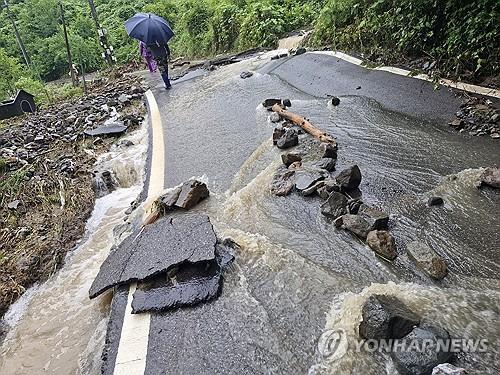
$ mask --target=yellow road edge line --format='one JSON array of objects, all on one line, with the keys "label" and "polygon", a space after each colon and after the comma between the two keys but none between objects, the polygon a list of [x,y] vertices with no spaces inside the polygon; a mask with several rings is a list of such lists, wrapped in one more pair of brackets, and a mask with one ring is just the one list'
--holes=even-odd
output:
[{"label": "yellow road edge line", "polygon": [[[113,375],[143,375],[145,371],[149,337],[151,315],[149,313],[133,314],[131,305],[133,294],[136,290],[137,284],[135,283],[130,285],[126,309],[125,312]],[[149,210],[153,202],[164,190],[165,157],[163,128],[158,105],[150,89],[145,94],[148,105],[152,130],[151,135],[152,139],[151,166],[150,170],[148,191],[146,199],[144,216],[146,217]]]}]

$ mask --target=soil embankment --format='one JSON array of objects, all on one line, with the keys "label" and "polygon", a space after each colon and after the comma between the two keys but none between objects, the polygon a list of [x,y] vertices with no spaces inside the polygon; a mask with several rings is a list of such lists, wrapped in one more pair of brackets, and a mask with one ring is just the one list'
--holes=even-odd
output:
[{"label": "soil embankment", "polygon": [[119,136],[134,128],[142,122],[145,110],[142,101],[143,85],[137,77],[125,74],[127,69],[123,68],[111,72],[106,76],[96,79],[85,96],[40,110],[36,114],[3,122],[0,130],[0,316],[34,283],[46,279],[60,267],[67,252],[71,250],[83,235],[86,221],[92,211],[95,200],[102,190],[112,189],[113,177],[106,172],[100,173],[93,168],[99,154],[106,152]]}]

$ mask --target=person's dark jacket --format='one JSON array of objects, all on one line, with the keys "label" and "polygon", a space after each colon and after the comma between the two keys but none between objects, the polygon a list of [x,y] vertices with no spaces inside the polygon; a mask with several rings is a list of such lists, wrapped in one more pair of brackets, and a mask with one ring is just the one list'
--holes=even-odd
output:
[{"label": "person's dark jacket", "polygon": [[154,58],[162,58],[166,57],[170,55],[170,50],[168,46],[169,45],[159,46],[155,44],[153,45],[149,45],[147,46],[151,52]]}]

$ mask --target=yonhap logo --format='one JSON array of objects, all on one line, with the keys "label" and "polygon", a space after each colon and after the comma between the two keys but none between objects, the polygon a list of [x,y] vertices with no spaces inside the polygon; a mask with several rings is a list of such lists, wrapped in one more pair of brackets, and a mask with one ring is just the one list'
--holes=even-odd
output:
[{"label": "yonhap logo", "polygon": [[318,341],[318,351],[324,360],[330,361],[334,361],[338,360],[343,357],[346,353],[348,348],[348,344],[346,332],[341,329],[332,329],[324,332],[320,337]]}]

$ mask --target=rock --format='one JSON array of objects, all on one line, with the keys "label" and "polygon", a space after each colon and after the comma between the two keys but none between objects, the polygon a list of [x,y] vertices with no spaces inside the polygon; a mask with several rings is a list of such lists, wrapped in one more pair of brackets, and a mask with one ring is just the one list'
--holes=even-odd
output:
[{"label": "rock", "polygon": [[112,175],[110,171],[106,170],[101,173],[101,177],[104,184],[108,191],[109,192],[111,192],[115,190],[116,189],[116,185]]},{"label": "rock", "polygon": [[245,71],[244,71],[240,73],[240,78],[245,79],[249,78],[253,76],[253,72]]},{"label": "rock", "polygon": [[94,298],[106,290],[116,285],[126,284],[135,281],[141,281],[169,270],[176,265],[214,260],[217,240],[213,227],[207,215],[183,215],[175,218],[166,217],[152,224],[139,228],[122,242],[117,248],[113,249],[102,265],[89,291],[90,298]]},{"label": "rock", "polygon": [[288,167],[289,166],[293,163],[302,161],[302,158],[300,154],[292,152],[288,152],[281,155],[282,162]]},{"label": "rock", "polygon": [[341,216],[337,218],[333,221],[333,225],[337,228],[341,228],[343,224],[343,217]]},{"label": "rock", "polygon": [[301,191],[301,194],[304,196],[308,196],[312,195],[317,192],[318,189],[324,185],[324,181],[319,181],[317,182],[308,188]]},{"label": "rock", "polygon": [[326,177],[321,173],[314,170],[304,170],[297,172],[296,177],[295,186],[297,190],[301,191],[309,188],[317,182],[324,179]]},{"label": "rock", "polygon": [[490,136],[491,138],[495,139],[499,139],[500,137],[500,133],[494,132],[495,133],[491,133]]},{"label": "rock", "polygon": [[348,210],[350,214],[357,214],[359,211],[360,206],[364,203],[359,199],[350,199],[348,203]]},{"label": "rock", "polygon": [[125,147],[130,147],[134,145],[134,143],[132,141],[128,140],[124,140],[120,142],[120,146]]},{"label": "rock", "polygon": [[282,121],[282,119],[280,115],[278,114],[279,113],[273,112],[270,116],[269,118],[272,123],[277,123],[281,121]]},{"label": "rock", "polygon": [[331,104],[334,106],[338,106],[340,103],[340,99],[338,97],[334,96],[331,99]]},{"label": "rock", "polygon": [[273,140],[273,144],[276,145],[279,139],[284,136],[284,135],[286,131],[287,130],[280,125],[274,129],[272,138]]},{"label": "rock", "polygon": [[276,99],[270,98],[272,99],[267,99],[262,103],[263,107],[270,109],[274,104],[282,104],[282,100],[280,99]]},{"label": "rock", "polygon": [[337,159],[337,151],[338,149],[336,144],[335,144],[323,142],[320,145],[321,157],[324,158],[330,158]]},{"label": "rock", "polygon": [[21,204],[20,200],[14,200],[7,204],[7,208],[11,210],[17,210],[18,208]]},{"label": "rock", "polygon": [[291,100],[289,99],[284,99],[282,102],[283,106],[287,107],[291,107],[292,105]]},{"label": "rock", "polygon": [[[415,328],[407,335],[403,338],[407,342],[414,342],[418,343],[417,347],[413,350],[409,349],[408,350],[392,351],[391,356],[396,368],[401,375],[431,375],[434,368],[440,364],[447,362],[451,357],[452,353],[444,351],[442,346],[437,343],[450,339],[449,333],[442,328],[423,321],[420,326]],[[425,343],[425,350],[418,350],[418,347],[422,347]]]},{"label": "rock", "polygon": [[272,180],[271,185],[271,192],[278,196],[285,196],[289,194],[292,190],[295,184],[295,171],[291,170],[287,170],[287,169],[283,167],[278,169]]},{"label": "rock", "polygon": [[175,206],[179,198],[180,194],[182,190],[182,186],[179,186],[179,187],[171,189],[157,199],[155,202],[156,207],[163,213],[173,210],[176,208]]},{"label": "rock", "polygon": [[464,125],[464,121],[460,119],[456,119],[449,123],[449,125],[457,129],[459,129],[463,127]]},{"label": "rock", "polygon": [[298,136],[297,132],[293,129],[287,129],[283,135],[279,138],[276,144],[278,148],[282,149],[286,149],[298,145]]},{"label": "rock", "polygon": [[277,54],[279,55],[272,56],[271,59],[272,60],[277,60],[288,56],[288,54]]},{"label": "rock", "polygon": [[369,232],[373,230],[372,225],[360,216],[358,215],[347,214],[342,216],[343,223],[342,228],[348,230],[356,235],[362,239],[366,239]]},{"label": "rock", "polygon": [[301,47],[299,48],[295,51],[295,56],[297,56],[305,53],[308,51],[305,48]]},{"label": "rock", "polygon": [[118,98],[118,102],[122,104],[125,104],[130,102],[130,100],[129,96],[125,94],[121,94]]},{"label": "rock", "polygon": [[397,257],[396,247],[394,238],[388,231],[382,230],[375,230],[369,232],[367,238],[367,243],[370,248],[378,254],[387,259],[392,260]]},{"label": "rock", "polygon": [[498,113],[496,113],[492,115],[490,119],[490,122],[495,123],[499,121],[500,119],[500,114]]},{"label": "rock", "polygon": [[120,124],[115,124],[113,125],[101,126],[94,129],[88,129],[84,131],[84,134],[95,137],[99,136],[110,135],[110,136],[123,134],[127,129],[126,125]]},{"label": "rock", "polygon": [[301,161],[297,161],[290,164],[290,166],[288,168],[289,170],[296,171],[301,169],[302,167],[302,163]]},{"label": "rock", "polygon": [[348,191],[356,189],[360,185],[362,177],[359,167],[357,165],[353,165],[339,173],[339,174],[336,178],[337,183],[340,185],[342,191]]},{"label": "rock", "polygon": [[447,363],[443,363],[435,367],[432,371],[432,375],[465,375],[467,374],[465,370],[465,369],[457,367],[451,364]]},{"label": "rock", "polygon": [[399,300],[395,297],[383,295],[371,295],[364,304],[362,310],[362,321],[359,326],[359,332],[360,336],[366,339],[399,339],[405,336],[413,330],[414,326],[418,325],[420,321],[419,315],[417,315]]},{"label": "rock", "polygon": [[201,201],[209,196],[209,191],[205,183],[196,180],[186,182],[182,185],[180,193],[175,206],[181,208],[185,209],[189,209],[197,205]]},{"label": "rock", "polygon": [[347,214],[347,206],[348,202],[346,197],[342,194],[334,191],[329,196],[327,200],[321,206],[321,212],[322,214],[331,218],[336,219],[341,216]]},{"label": "rock", "polygon": [[488,167],[482,174],[480,178],[480,182],[481,186],[486,186],[484,185],[494,188],[500,188],[500,168],[498,167]]},{"label": "rock", "polygon": [[331,158],[322,158],[319,162],[315,163],[315,167],[316,166],[319,168],[327,170],[327,171],[331,172],[335,170],[336,160],[337,159]]},{"label": "rock", "polygon": [[443,198],[437,196],[433,196],[428,199],[428,205],[431,206],[441,205],[445,203],[444,202]]},{"label": "rock", "polygon": [[380,229],[378,230],[386,229],[388,225],[389,220],[389,216],[384,212],[377,208],[369,206],[365,204],[360,204],[357,214],[367,221],[370,224],[371,230]]},{"label": "rock", "polygon": [[407,244],[407,249],[409,257],[415,261],[416,265],[426,272],[430,276],[435,279],[441,279],[445,277],[447,273],[447,266],[443,258],[440,256],[432,249],[426,244],[418,241],[414,241]]}]

